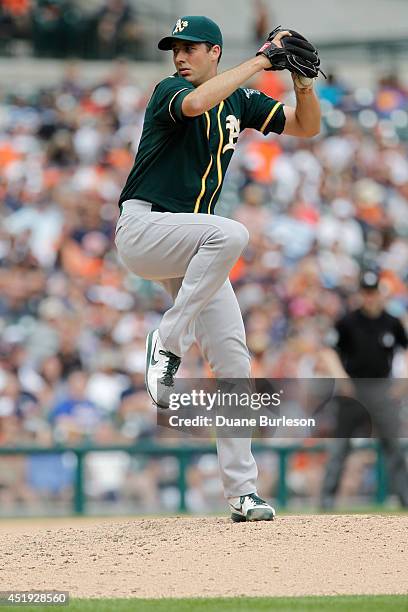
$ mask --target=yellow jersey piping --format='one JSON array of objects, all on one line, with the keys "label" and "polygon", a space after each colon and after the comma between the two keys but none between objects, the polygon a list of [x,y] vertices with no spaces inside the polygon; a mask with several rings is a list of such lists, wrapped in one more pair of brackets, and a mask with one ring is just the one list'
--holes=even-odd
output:
[{"label": "yellow jersey piping", "polygon": [[[213,156],[211,155],[210,161],[204,174],[202,178],[202,184],[200,193],[197,198],[194,210],[194,213],[198,213],[200,205],[201,200],[205,192],[206,184],[206,180],[210,171],[213,161]],[[210,117],[208,112],[206,110],[205,114],[207,121],[207,137],[209,141],[210,134]]]},{"label": "yellow jersey piping", "polygon": [[281,105],[281,102],[277,102],[273,107],[265,121],[262,126],[260,130],[261,133],[264,133],[264,131],[267,126],[278,109]]},{"label": "yellow jersey piping", "polygon": [[220,115],[222,110],[224,106],[224,101],[221,101],[217,115],[218,125],[219,129],[220,139],[217,155],[217,163],[218,179],[218,183],[216,188],[211,197],[208,207],[208,214],[211,214],[211,205],[214,198],[221,185],[222,181],[222,176],[221,155],[224,137],[223,131],[221,126]]}]

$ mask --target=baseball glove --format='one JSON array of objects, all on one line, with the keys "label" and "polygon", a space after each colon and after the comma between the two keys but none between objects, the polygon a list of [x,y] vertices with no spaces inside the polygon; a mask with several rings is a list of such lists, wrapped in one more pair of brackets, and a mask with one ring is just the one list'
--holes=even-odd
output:
[{"label": "baseball glove", "polygon": [[317,49],[302,35],[294,30],[288,30],[292,36],[284,36],[281,40],[282,49],[272,42],[275,36],[284,29],[278,26],[269,35],[267,40],[257,53],[257,55],[264,54],[269,60],[272,66],[266,70],[282,70],[286,69],[293,73],[310,78],[314,78],[318,77],[319,71],[326,79],[326,76],[320,68],[320,61]]}]

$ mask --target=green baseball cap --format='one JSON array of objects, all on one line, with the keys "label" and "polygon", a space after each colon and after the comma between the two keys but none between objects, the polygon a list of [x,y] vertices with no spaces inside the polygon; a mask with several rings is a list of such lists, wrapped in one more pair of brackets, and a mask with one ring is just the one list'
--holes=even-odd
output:
[{"label": "green baseball cap", "polygon": [[220,28],[214,21],[204,16],[186,16],[178,19],[173,28],[172,35],[161,39],[157,47],[162,50],[171,50],[173,41],[176,40],[182,40],[196,42],[207,42],[218,45],[222,48],[223,42],[222,34]]}]

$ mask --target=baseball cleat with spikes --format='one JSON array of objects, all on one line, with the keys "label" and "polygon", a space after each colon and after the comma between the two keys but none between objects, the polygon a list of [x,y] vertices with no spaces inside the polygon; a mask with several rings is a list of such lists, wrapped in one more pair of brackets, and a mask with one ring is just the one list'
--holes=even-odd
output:
[{"label": "baseball cleat with spikes", "polygon": [[229,506],[231,510],[231,518],[233,522],[272,520],[275,518],[275,509],[259,497],[254,493],[229,500]]},{"label": "baseball cleat with spikes", "polygon": [[171,390],[174,386],[174,378],[180,365],[181,359],[177,356],[164,348],[159,337],[158,330],[154,330],[148,334],[146,342],[146,364],[145,381],[147,390],[154,403],[161,408],[169,408],[169,398]]}]

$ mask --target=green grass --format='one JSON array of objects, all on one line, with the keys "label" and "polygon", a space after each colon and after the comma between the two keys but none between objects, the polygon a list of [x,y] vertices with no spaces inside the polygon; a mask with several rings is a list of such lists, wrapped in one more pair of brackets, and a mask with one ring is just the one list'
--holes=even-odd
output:
[{"label": "green grass", "polygon": [[277,598],[209,598],[187,599],[74,599],[66,606],[17,606],[0,606],[0,611],[21,609],[28,612],[49,612],[54,609],[69,612],[184,612],[268,612],[272,611],[283,612],[380,612],[408,612],[408,597],[403,595],[384,596],[343,596],[321,597]]}]

